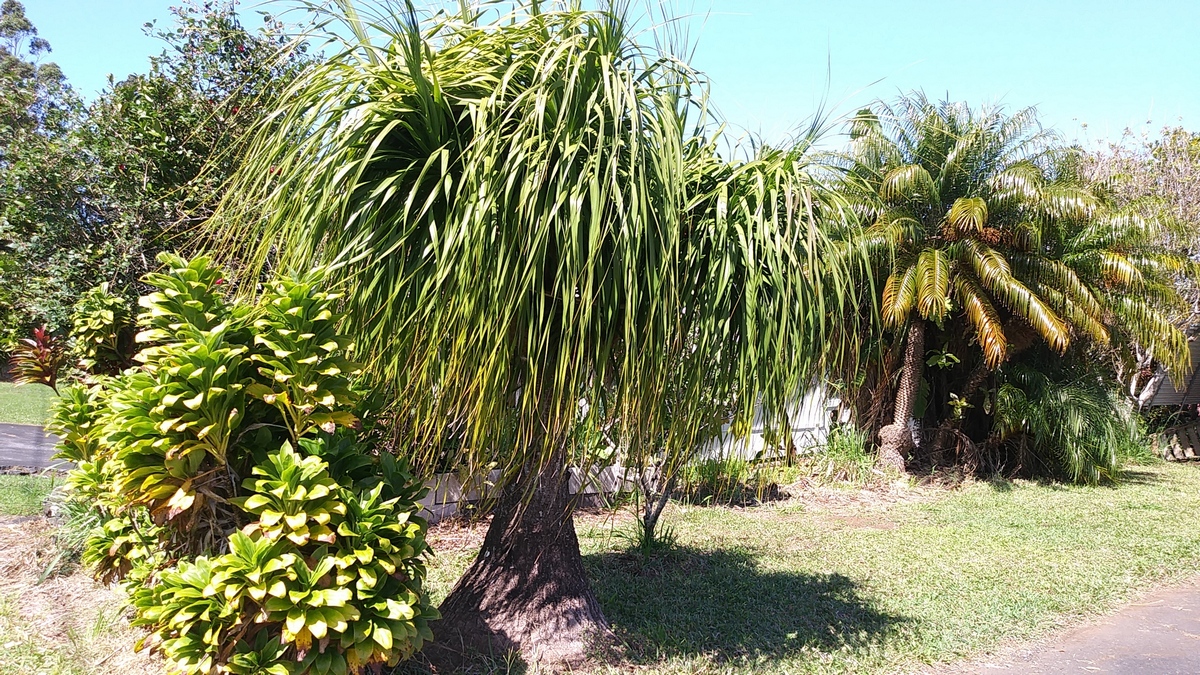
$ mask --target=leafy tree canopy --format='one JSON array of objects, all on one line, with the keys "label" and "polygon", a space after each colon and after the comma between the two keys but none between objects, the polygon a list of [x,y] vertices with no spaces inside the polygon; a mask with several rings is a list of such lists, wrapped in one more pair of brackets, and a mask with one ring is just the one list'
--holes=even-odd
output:
[{"label": "leafy tree canopy", "polygon": [[131,300],[141,289],[137,279],[154,268],[155,253],[170,248],[191,249],[196,223],[206,218],[226,179],[240,162],[242,137],[306,61],[305,46],[285,38],[283,24],[267,14],[260,29],[243,26],[235,2],[188,3],[174,9],[174,25],[168,30],[147,29],[166,43],[163,53],[151,59],[149,72],[111,83],[91,106],[84,106],[53,65],[36,60],[49,50],[15,0],[3,4],[2,53],[4,92],[0,99],[0,289],[0,342],[25,333],[34,325],[44,323],[61,332],[68,326],[71,306],[84,290],[103,282]]}]

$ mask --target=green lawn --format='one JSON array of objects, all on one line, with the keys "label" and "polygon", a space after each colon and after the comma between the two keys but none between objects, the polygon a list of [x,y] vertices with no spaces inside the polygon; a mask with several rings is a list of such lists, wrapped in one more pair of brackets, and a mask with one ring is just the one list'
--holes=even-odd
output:
[{"label": "green lawn", "polygon": [[0,516],[22,516],[41,514],[43,501],[53,487],[63,481],[63,477],[6,475],[0,475]]},{"label": "green lawn", "polygon": [[46,422],[50,405],[56,395],[51,388],[38,384],[18,386],[11,383],[0,382],[0,423],[42,425]]},{"label": "green lawn", "polygon": [[[980,483],[920,501],[877,508],[804,506],[795,501],[751,509],[676,507],[666,517],[681,544],[676,552],[644,566],[621,551],[626,544],[598,519],[585,519],[580,531],[587,567],[607,617],[628,646],[627,654],[640,673],[836,673],[891,672],[982,653],[1010,639],[1027,639],[1086,616],[1109,611],[1142,589],[1196,572],[1200,556],[1200,466],[1158,465],[1137,468],[1120,487],[1073,487],[1022,482]],[[432,591],[440,599],[472,556],[473,550],[440,550],[430,574]]]}]

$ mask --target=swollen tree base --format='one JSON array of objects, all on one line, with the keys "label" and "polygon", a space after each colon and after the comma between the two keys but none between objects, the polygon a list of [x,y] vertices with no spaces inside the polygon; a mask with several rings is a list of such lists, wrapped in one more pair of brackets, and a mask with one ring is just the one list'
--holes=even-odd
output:
[{"label": "swollen tree base", "polygon": [[895,470],[901,473],[906,473],[906,461],[904,456],[913,448],[912,433],[909,427],[895,424],[889,424],[881,428],[879,432],[880,443],[878,457],[878,464],[884,468]]},{"label": "swollen tree base", "polygon": [[439,609],[443,618],[433,626],[436,641],[425,650],[428,658],[438,671],[455,669],[475,655],[503,656],[515,651],[528,663],[569,666],[581,664],[592,651],[601,650],[613,642],[611,631],[587,579],[575,530],[564,462],[557,456],[540,469],[527,470],[503,491],[479,554]]},{"label": "swollen tree base", "polygon": [[892,424],[880,428],[879,464],[885,467],[895,469],[902,473],[906,473],[906,463],[904,455],[913,449],[913,441],[909,426],[922,377],[922,367],[924,363],[924,343],[925,321],[915,317],[910,323],[904,343],[904,356],[900,382],[897,388]]}]

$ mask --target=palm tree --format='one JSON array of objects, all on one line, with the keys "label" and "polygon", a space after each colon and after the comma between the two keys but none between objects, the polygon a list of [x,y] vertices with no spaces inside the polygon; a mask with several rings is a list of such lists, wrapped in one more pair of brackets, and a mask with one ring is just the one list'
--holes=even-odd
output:
[{"label": "palm tree", "polygon": [[[1188,319],[1191,309],[1181,289],[1195,282],[1199,266],[1182,251],[1168,247],[1164,242],[1189,234],[1196,224],[1176,220],[1168,214],[1172,206],[1145,199],[1119,201],[1118,186],[1111,179],[1099,181],[1086,174],[1084,157],[1077,148],[1064,151],[1056,165],[1057,181],[1082,186],[1094,196],[1083,219],[1057,221],[1039,231],[1039,251],[1036,259],[1024,254],[1014,259],[1014,269],[1030,286],[1045,294],[1058,311],[1067,312],[1072,319],[1112,363],[1112,370],[1129,383],[1129,396],[1136,399],[1139,371],[1161,363],[1167,375],[1179,382],[1190,366],[1186,335],[1177,327]],[[1082,305],[1066,302],[1059,289],[1066,283],[1081,289],[1073,296],[1085,299]]]},{"label": "palm tree", "polygon": [[[978,352],[978,361],[954,398],[965,406],[990,374],[1015,353],[1039,341],[1061,356],[1075,338],[1107,346],[1114,326],[1153,348],[1174,368],[1187,358],[1181,335],[1140,292],[1151,290],[1137,267],[1170,266],[1166,257],[1141,250],[1131,257],[1125,254],[1129,242],[1146,240],[1147,222],[1109,209],[1092,188],[1064,169],[1063,155],[1053,135],[1041,129],[1031,108],[1007,116],[999,107],[976,111],[959,102],[935,104],[916,92],[891,105],[881,104],[857,114],[851,124],[851,148],[846,189],[866,227],[850,239],[853,248],[869,253],[881,269],[879,309],[883,325],[902,337],[903,358],[891,423],[880,430],[880,460],[903,470],[912,442],[910,424],[926,361],[926,337],[931,324],[950,337],[968,336]],[[1169,291],[1161,282],[1152,288],[1164,302]]]},{"label": "palm tree", "polygon": [[[343,51],[302,75],[262,134],[215,222],[240,254],[246,279],[268,264],[292,268],[331,263],[372,377],[394,393],[417,465],[431,465],[447,425],[460,424],[466,463],[501,468],[503,486],[481,552],[441,607],[444,644],[522,650],[528,659],[573,661],[608,626],[585,576],[573,523],[567,466],[582,414],[619,424],[632,449],[666,443],[675,453],[690,450],[706,423],[700,412],[714,399],[760,400],[773,413],[818,371],[836,318],[856,313],[845,305],[856,269],[828,263],[820,224],[834,206],[808,166],[807,145],[731,164],[716,155],[700,77],[677,60],[634,43],[627,18],[613,11],[541,11],[536,4],[490,24],[473,15],[437,15],[419,22],[410,10],[376,16],[371,33],[347,2],[341,12],[355,38]],[[661,414],[669,391],[672,415]]]}]

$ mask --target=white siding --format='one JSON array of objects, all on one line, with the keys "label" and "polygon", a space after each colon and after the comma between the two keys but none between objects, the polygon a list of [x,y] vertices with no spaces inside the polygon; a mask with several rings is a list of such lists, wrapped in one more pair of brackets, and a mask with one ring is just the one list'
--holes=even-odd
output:
[{"label": "white siding", "polygon": [[1179,388],[1169,379],[1163,383],[1148,405],[1155,406],[1174,406],[1200,404],[1200,340],[1192,340],[1189,344],[1191,356],[1192,369],[1183,382],[1178,383]]},{"label": "white siding", "polygon": [[[840,405],[840,399],[832,395],[824,386],[816,385],[797,401],[788,407],[787,413],[790,424],[792,441],[798,453],[804,454],[816,451],[824,444],[835,414]],[[700,459],[724,459],[735,457],[746,460],[763,459],[784,455],[786,447],[769,447],[766,436],[767,430],[761,406],[756,406],[750,432],[745,438],[739,439],[732,433],[729,424],[723,425],[719,435],[703,445],[697,453]]]}]

